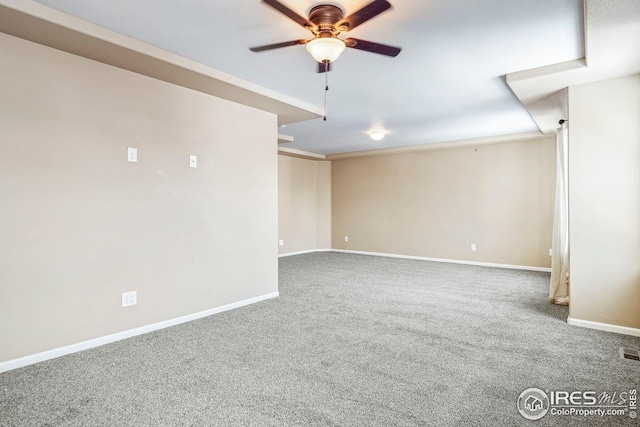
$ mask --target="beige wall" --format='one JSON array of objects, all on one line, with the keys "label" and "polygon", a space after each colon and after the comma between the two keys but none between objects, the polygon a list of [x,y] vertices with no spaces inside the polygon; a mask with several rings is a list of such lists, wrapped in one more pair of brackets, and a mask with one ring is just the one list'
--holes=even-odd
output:
[{"label": "beige wall", "polygon": [[640,329],[640,75],[569,87],[569,153],[570,261],[571,293],[570,318]]},{"label": "beige wall", "polygon": [[279,218],[279,240],[284,240],[284,245],[279,247],[280,254],[319,249],[330,249],[331,223],[331,191],[330,184],[331,164],[327,162],[303,159],[280,155],[278,156]]},{"label": "beige wall", "polygon": [[[332,194],[333,248],[437,258],[540,267],[549,267],[554,192],[555,138],[549,139],[426,151],[402,154],[354,158],[332,161]],[[470,252],[470,244],[476,244],[476,252]],[[343,241],[346,234],[350,241]]]},{"label": "beige wall", "polygon": [[316,249],[331,249],[331,231],[332,227],[331,212],[331,162],[316,162]]},{"label": "beige wall", "polygon": [[[0,249],[0,362],[173,318],[277,291],[277,193],[276,116],[0,34],[0,182],[2,235]],[[122,309],[121,292],[138,291],[138,305]],[[139,163],[126,162],[127,146],[138,147]],[[198,169],[188,168],[189,154],[198,155]]]}]

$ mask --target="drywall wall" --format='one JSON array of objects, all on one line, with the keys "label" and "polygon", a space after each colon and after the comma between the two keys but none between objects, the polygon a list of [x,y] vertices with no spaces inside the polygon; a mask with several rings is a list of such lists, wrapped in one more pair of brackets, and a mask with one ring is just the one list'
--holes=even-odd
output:
[{"label": "drywall wall", "polygon": [[330,249],[331,223],[331,195],[330,180],[331,166],[330,162],[316,161],[280,155],[278,159],[278,191],[279,203],[278,219],[279,227],[279,238],[283,243],[279,248],[279,253],[283,254],[320,249]]},{"label": "drywall wall", "polygon": [[[268,294],[277,292],[277,119],[274,115],[8,36],[0,33],[0,130],[0,180],[2,237],[0,248],[0,362]],[[138,293],[138,305],[121,308],[121,293],[134,290]],[[127,163],[127,147],[138,148],[138,163]],[[198,168],[188,168],[190,154],[198,155]]]},{"label": "drywall wall", "polygon": [[[332,161],[332,194],[333,248],[414,256],[548,268],[553,215],[555,152],[555,137],[545,139],[370,157],[350,158]],[[470,251],[471,244],[476,244],[476,252]]]},{"label": "drywall wall", "polygon": [[331,231],[332,227],[331,212],[331,162],[316,162],[316,249],[331,249]]},{"label": "drywall wall", "polygon": [[569,87],[569,200],[570,222],[570,319],[580,320],[640,329],[640,75]]}]

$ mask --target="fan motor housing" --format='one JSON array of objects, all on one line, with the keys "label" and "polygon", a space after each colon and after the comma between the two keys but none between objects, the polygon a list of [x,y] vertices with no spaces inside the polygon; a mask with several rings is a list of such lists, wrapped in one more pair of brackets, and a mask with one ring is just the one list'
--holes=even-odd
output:
[{"label": "fan motor housing", "polygon": [[339,32],[334,25],[344,18],[344,12],[340,7],[333,5],[319,5],[314,7],[310,10],[308,19],[317,26],[320,34],[327,33],[335,34]]}]

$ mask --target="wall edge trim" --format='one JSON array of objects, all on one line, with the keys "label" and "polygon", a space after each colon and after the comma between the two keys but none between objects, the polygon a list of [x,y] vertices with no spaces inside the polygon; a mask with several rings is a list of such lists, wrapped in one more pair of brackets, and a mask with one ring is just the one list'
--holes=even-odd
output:
[{"label": "wall edge trim", "polygon": [[406,255],[386,253],[371,252],[350,250],[332,249],[333,252],[351,253],[365,255],[386,257],[428,261],[459,264],[499,268],[523,270],[548,272],[552,272],[550,268],[542,267],[505,264],[479,262],[462,260],[435,258],[425,257]]},{"label": "wall edge trim", "polygon": [[0,363],[0,373],[5,372],[41,362],[52,359],[86,350],[125,339],[188,322],[212,315],[260,302],[269,299],[279,297],[279,291],[274,292],[239,301],[171,319],[112,334],[96,338],[30,355],[25,356]]},{"label": "wall edge trim", "polygon": [[597,322],[568,317],[567,322],[569,325],[610,332],[638,337],[640,337],[640,329],[618,325]]},{"label": "wall edge trim", "polygon": [[333,250],[331,249],[313,249],[309,250],[306,250],[293,252],[280,254],[279,253],[278,258],[291,256],[305,254],[319,252],[329,252]]}]

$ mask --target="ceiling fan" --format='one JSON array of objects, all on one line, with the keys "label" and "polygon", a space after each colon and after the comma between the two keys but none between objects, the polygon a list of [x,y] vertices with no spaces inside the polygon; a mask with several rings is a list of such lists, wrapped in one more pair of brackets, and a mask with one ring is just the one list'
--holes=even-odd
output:
[{"label": "ceiling fan", "polygon": [[391,8],[391,4],[386,0],[375,0],[347,17],[344,17],[344,12],[340,7],[330,4],[321,4],[314,7],[310,10],[308,18],[303,17],[276,0],[264,0],[262,1],[291,19],[308,30],[313,34],[313,38],[295,40],[250,48],[252,52],[257,52],[297,45],[306,45],[307,50],[320,65],[318,71],[323,72],[329,71],[329,64],[337,59],[346,47],[393,57],[397,56],[400,52],[401,48],[354,38],[341,39],[337,36],[343,32],[347,32],[368,21],[383,12]]}]

